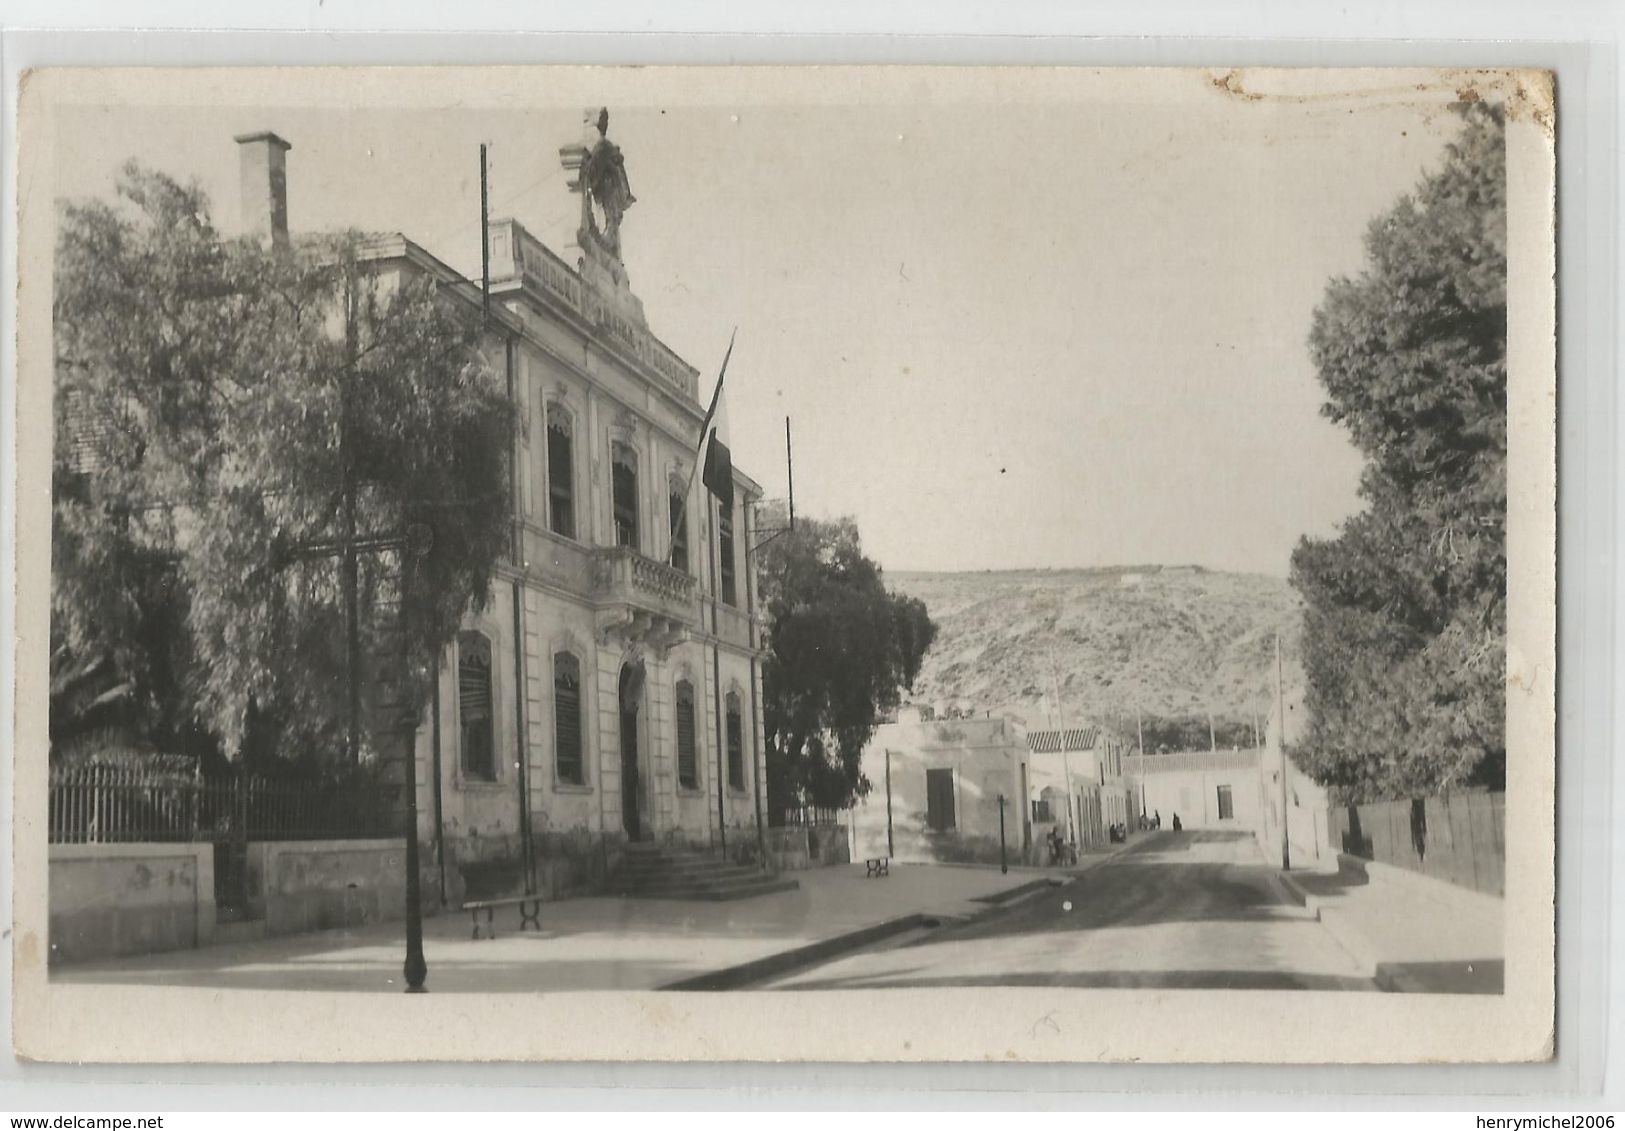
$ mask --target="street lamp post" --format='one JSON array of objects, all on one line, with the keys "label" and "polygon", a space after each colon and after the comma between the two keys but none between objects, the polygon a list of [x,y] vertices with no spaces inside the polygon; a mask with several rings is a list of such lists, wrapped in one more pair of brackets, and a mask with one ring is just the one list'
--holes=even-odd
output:
[{"label": "street lamp post", "polygon": [[[406,954],[403,969],[407,993],[426,993],[427,964],[423,953],[420,860],[418,838],[415,738],[416,722],[403,707],[410,699],[412,656],[410,639],[409,602],[413,559],[428,552],[434,536],[431,527],[414,522],[406,531],[361,537],[348,528],[339,539],[303,541],[289,548],[293,557],[307,559],[340,557],[345,567],[362,552],[398,552],[401,570],[399,583],[402,672],[401,737],[405,818],[405,870]],[[359,749],[359,701],[354,692],[359,686],[358,657],[356,649],[347,649],[346,675],[351,706],[350,748]],[[356,590],[345,586],[346,621],[355,621]]]},{"label": "street lamp post", "polygon": [[[406,952],[403,968],[407,993],[426,993],[427,966],[423,951],[415,740],[417,719],[402,711],[402,748],[406,817],[405,846]],[[403,661],[403,692],[410,701],[412,676],[412,650],[409,632],[409,597],[414,558],[427,552],[432,534],[426,527],[414,524],[401,542],[400,621]]]}]

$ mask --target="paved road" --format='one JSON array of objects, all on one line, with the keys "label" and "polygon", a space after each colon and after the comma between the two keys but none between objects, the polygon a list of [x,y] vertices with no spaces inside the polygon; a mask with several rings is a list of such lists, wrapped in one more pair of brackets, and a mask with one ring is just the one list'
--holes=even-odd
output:
[{"label": "paved road", "polygon": [[1374,990],[1375,986],[1321,925],[1287,902],[1249,834],[1190,830],[1156,834],[1132,850],[1090,870],[1065,885],[1005,911],[956,926],[949,925],[894,947],[855,955],[781,979],[766,988],[813,989],[950,986],[1044,986],[1142,988]]}]

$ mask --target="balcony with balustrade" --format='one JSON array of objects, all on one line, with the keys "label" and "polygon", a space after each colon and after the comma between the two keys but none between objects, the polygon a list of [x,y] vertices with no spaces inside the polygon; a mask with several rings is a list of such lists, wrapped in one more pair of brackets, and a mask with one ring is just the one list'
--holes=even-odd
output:
[{"label": "balcony with balustrade", "polygon": [[597,610],[597,627],[601,639],[640,643],[663,650],[681,641],[697,624],[696,580],[687,573],[626,546],[598,547],[594,552],[594,600]]}]

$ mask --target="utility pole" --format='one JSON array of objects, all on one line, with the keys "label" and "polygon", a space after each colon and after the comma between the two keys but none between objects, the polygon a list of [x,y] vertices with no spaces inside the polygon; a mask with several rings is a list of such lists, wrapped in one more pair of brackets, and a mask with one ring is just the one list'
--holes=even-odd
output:
[{"label": "utility pole", "polygon": [[894,846],[892,812],[891,769],[891,752],[889,748],[885,752],[885,780],[886,802],[887,840],[887,855],[889,860],[894,854]]},{"label": "utility pole", "polygon": [[1005,815],[1006,797],[1001,793],[998,798],[1000,826],[1001,874],[1008,874],[1008,869],[1006,842],[1006,836]]},{"label": "utility pole", "polygon": [[793,456],[791,434],[791,420],[787,415],[785,427],[788,489],[788,517],[790,530],[794,532],[795,526],[794,480],[793,473]]},{"label": "utility pole", "polygon": [[[1072,844],[1077,845],[1077,831],[1074,816],[1074,808],[1075,802],[1072,778],[1070,771],[1070,755],[1066,739],[1065,712],[1061,710],[1061,726],[1060,731],[1063,762],[1063,774],[1067,797],[1068,834]],[[1048,650],[1055,704],[1057,709],[1061,709],[1060,688],[1053,647]]]},{"label": "utility pole", "polygon": [[1291,869],[1289,827],[1287,803],[1287,760],[1284,730],[1285,717],[1283,679],[1283,665],[1279,634],[1275,638],[1276,680],[1276,694],[1278,719],[1277,742],[1281,757],[1280,765],[1281,847],[1282,869],[1286,871]]},{"label": "utility pole", "polygon": [[346,267],[345,292],[345,366],[341,378],[340,396],[341,544],[341,582],[346,634],[347,754],[349,765],[353,768],[360,765],[361,731],[360,640],[356,514],[357,491],[352,414],[352,393],[358,350],[358,306],[355,292],[358,282],[353,264]]},{"label": "utility pole", "polygon": [[762,869],[770,869],[765,836],[765,784],[764,775],[765,755],[758,726],[759,709],[757,653],[760,645],[755,616],[755,587],[757,578],[753,543],[755,509],[747,502],[742,511],[746,567],[744,578],[748,631],[750,692],[752,777],[755,785],[755,809],[758,851]]},{"label": "utility pole", "polygon": [[488,181],[487,168],[487,145],[483,143],[480,146],[480,188],[481,222],[482,288],[481,293],[482,315],[489,316],[490,277]]}]

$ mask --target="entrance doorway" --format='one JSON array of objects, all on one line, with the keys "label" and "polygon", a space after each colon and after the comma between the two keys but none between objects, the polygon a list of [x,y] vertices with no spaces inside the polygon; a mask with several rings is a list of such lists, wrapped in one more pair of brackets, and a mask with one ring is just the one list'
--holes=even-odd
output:
[{"label": "entrance doorway", "polygon": [[639,743],[639,722],[643,677],[642,664],[624,664],[620,671],[619,688],[621,766],[621,786],[623,826],[629,839],[635,841],[643,838],[640,805]]},{"label": "entrance doorway", "polygon": [[956,828],[953,770],[949,768],[939,769],[927,769],[927,818],[929,827],[936,832],[952,831]]}]

